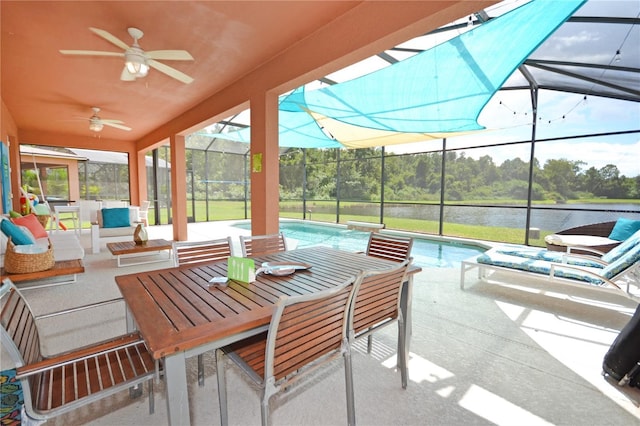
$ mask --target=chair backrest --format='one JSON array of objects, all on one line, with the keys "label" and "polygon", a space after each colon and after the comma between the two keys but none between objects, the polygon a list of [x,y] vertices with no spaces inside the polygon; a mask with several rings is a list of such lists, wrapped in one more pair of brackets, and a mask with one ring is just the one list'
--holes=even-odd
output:
[{"label": "chair backrest", "polygon": [[372,232],[369,237],[366,253],[367,255],[394,261],[398,262],[402,262],[410,257],[411,247],[412,249],[413,239],[409,237],[404,237],[387,235],[383,235],[378,233]]},{"label": "chair backrest", "polygon": [[616,260],[608,265],[603,269],[601,273],[603,277],[611,280],[615,278],[619,275],[640,262],[640,244],[637,244]]},{"label": "chair backrest", "polygon": [[319,292],[299,296],[281,297],[277,304],[271,320],[266,343],[265,356],[265,381],[272,377],[277,381],[332,352],[339,353],[346,348],[347,316],[353,288],[353,279],[349,279],[338,286]]},{"label": "chair backrest", "polygon": [[243,257],[254,256],[259,256],[271,253],[287,251],[287,247],[286,240],[282,232],[278,234],[276,234],[257,236],[240,236],[240,243]]},{"label": "chair backrest", "polygon": [[354,294],[350,309],[349,328],[349,334],[350,338],[358,337],[368,330],[367,334],[379,328],[397,320],[400,314],[400,298],[402,286],[405,281],[408,268],[412,261],[411,257],[391,269],[361,271],[354,284]]},{"label": "chair backrest", "polygon": [[19,291],[14,285],[8,277],[0,285],[0,299],[4,299],[4,304],[0,316],[0,323],[2,327],[0,331],[0,336],[3,347],[5,347],[17,367],[33,363],[42,360],[42,356],[40,346],[40,339],[34,316],[27,302]]},{"label": "chair backrest", "polygon": [[603,255],[600,259],[608,263],[611,263],[617,260],[624,255],[630,250],[636,246],[640,243],[640,230],[635,232],[635,233],[625,240],[622,243]]},{"label": "chair backrest", "polygon": [[232,253],[231,248],[231,237],[226,237],[228,238],[194,242],[185,241],[181,242],[173,241],[173,250],[175,265],[193,264],[206,262],[210,262],[224,260],[230,257]]}]

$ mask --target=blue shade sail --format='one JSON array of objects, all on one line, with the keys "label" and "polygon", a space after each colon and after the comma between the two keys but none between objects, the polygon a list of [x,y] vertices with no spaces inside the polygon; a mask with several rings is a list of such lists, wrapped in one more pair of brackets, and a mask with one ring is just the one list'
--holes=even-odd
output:
[{"label": "blue shade sail", "polygon": [[[356,79],[311,91],[299,89],[281,98],[279,108],[280,146],[311,148],[345,147],[356,148],[379,146],[440,138],[483,129],[476,120],[486,104],[507,79],[529,55],[587,0],[533,0],[528,3],[489,21],[469,31],[410,58]],[[208,135],[226,139],[249,142],[249,128],[238,132]]]}]

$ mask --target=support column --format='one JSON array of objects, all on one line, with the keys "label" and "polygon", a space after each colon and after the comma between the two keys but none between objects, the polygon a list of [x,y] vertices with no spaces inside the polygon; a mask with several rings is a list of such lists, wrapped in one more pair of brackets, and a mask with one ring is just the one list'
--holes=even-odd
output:
[{"label": "support column", "polygon": [[278,137],[278,95],[271,93],[262,93],[251,98],[251,212],[252,234],[257,235],[273,234],[279,232],[279,160]]},{"label": "support column", "polygon": [[141,205],[141,201],[147,199],[147,186],[146,163],[145,152],[140,152],[134,147],[128,151],[129,163],[129,176],[130,186],[129,188],[131,205]]},{"label": "support column", "polygon": [[186,183],[186,152],[185,137],[181,135],[173,135],[170,137],[171,171],[171,187],[172,211],[173,239],[176,241],[184,241],[188,240],[187,229]]},{"label": "support column", "polygon": [[67,168],[68,173],[69,199],[75,201],[79,203],[80,199],[81,199],[79,178],[78,163],[79,162],[73,161],[68,163]]},{"label": "support column", "polygon": [[19,212],[20,210],[20,198],[21,194],[20,190],[21,184],[21,169],[20,146],[16,137],[14,136],[8,136],[9,158],[11,182],[11,189],[13,210]]}]

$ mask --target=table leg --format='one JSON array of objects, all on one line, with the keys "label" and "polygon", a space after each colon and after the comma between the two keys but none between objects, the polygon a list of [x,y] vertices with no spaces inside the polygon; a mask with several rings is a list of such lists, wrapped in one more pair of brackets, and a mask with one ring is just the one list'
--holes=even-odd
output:
[{"label": "table leg", "polygon": [[166,383],[168,417],[170,425],[190,425],[190,419],[188,393],[186,374],[186,360],[184,352],[178,352],[164,358],[164,363]]}]

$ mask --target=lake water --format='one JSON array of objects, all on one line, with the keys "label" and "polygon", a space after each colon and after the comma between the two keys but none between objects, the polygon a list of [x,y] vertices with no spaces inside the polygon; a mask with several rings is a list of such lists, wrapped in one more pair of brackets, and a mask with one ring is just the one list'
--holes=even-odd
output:
[{"label": "lake water", "polygon": [[[621,217],[640,221],[640,206],[636,204],[559,204],[532,208],[531,221],[531,227],[546,230],[557,231],[581,225],[610,221],[614,221]],[[526,208],[504,207],[458,206],[444,206],[444,222],[452,223],[485,226],[504,227],[524,229],[526,224]],[[387,203],[384,207],[384,217],[404,218],[421,220],[438,221],[440,216],[440,206],[403,204],[391,204]],[[341,215],[357,215],[378,217],[380,213],[379,206],[375,204],[342,205],[340,211]],[[330,208],[325,209],[314,207],[313,212],[332,212]],[[603,211],[592,211],[597,208]],[[579,209],[591,209],[589,211]]]}]

